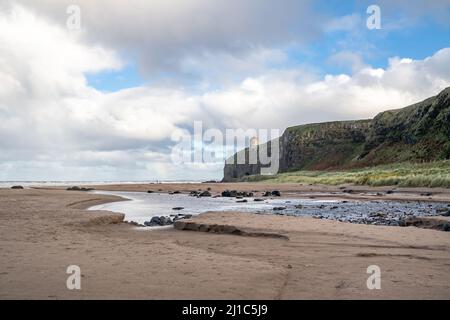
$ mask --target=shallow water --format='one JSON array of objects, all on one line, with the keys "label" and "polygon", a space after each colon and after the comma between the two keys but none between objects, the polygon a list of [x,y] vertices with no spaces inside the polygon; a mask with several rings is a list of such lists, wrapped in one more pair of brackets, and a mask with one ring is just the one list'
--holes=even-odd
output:
[{"label": "shallow water", "polygon": [[[129,199],[129,201],[107,203],[89,208],[89,210],[106,210],[125,214],[125,220],[142,224],[154,216],[167,216],[179,214],[190,214],[194,215],[210,211],[236,211],[295,216],[307,216],[359,223],[391,225],[398,225],[398,222],[407,217],[436,215],[446,210],[450,209],[449,205],[442,203],[436,203],[412,201],[368,201],[304,199],[290,199],[268,198],[261,202],[255,202],[253,198],[246,198],[248,203],[238,203],[236,198],[221,197],[217,198],[205,197],[198,198],[183,194],[176,194],[172,195],[159,193],[125,192],[93,191],[98,194],[113,195]],[[173,210],[174,207],[184,207],[183,211]],[[285,210],[272,210],[277,207],[283,207]]]}]

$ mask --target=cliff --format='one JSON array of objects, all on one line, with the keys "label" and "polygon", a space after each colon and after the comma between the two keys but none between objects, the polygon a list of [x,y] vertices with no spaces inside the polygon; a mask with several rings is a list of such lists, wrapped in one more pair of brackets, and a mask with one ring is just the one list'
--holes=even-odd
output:
[{"label": "cliff", "polygon": [[[450,86],[437,95],[423,101],[401,109],[385,111],[370,120],[341,121],[302,125],[288,128],[279,139],[280,144],[279,155],[279,172],[302,170],[335,170],[407,161],[412,162],[419,162],[441,160],[450,158]],[[260,174],[262,166],[259,162],[252,164],[229,164],[228,160],[224,168],[224,181],[234,181],[246,175]],[[237,153],[234,157],[243,153],[248,161],[248,148]]]}]

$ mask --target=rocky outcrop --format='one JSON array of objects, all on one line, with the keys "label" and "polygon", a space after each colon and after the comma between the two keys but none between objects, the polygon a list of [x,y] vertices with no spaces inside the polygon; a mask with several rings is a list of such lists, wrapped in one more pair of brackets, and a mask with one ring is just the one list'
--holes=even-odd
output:
[{"label": "rocky outcrop", "polygon": [[[450,159],[450,88],[446,88],[438,95],[402,109],[385,111],[377,115],[374,119],[350,121],[342,121],[302,125],[288,128],[279,139],[279,172],[283,172],[299,170],[328,170],[367,166],[405,161],[418,162]],[[224,181],[235,181],[247,176],[260,174],[263,166],[258,163],[248,164],[249,149],[245,148],[232,157],[237,160],[238,155],[246,157],[246,164],[239,164],[231,163],[228,159],[224,169]]]},{"label": "rocky outcrop", "polygon": [[203,223],[198,223],[194,221],[176,221],[174,224],[174,228],[178,230],[190,231],[207,232],[221,234],[226,234],[243,236],[254,237],[261,237],[281,239],[286,240],[290,239],[286,236],[281,234],[260,232],[240,229],[232,225],[207,224]]}]

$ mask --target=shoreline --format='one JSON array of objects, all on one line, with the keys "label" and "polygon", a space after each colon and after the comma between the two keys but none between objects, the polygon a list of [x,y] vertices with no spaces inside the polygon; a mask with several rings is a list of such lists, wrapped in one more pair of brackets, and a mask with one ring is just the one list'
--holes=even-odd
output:
[{"label": "shoreline", "polygon": [[[254,192],[255,196],[260,196],[262,192],[272,190],[278,190],[282,193],[280,198],[315,198],[343,200],[384,200],[407,201],[442,202],[446,202],[450,203],[450,188],[403,188],[388,186],[378,187],[350,185],[328,186],[330,185],[302,185],[291,183],[238,182],[228,183],[206,183],[153,183],[145,184],[141,183],[129,184],[78,185],[81,187],[88,187],[103,191],[119,191],[144,192],[151,191],[157,193],[168,193],[178,191],[183,193],[187,193],[200,190],[204,191],[208,190],[215,195],[220,195],[221,192],[227,190],[234,190],[250,192]],[[31,187],[32,189],[45,190],[64,190],[68,187],[55,186],[53,187]]]}]

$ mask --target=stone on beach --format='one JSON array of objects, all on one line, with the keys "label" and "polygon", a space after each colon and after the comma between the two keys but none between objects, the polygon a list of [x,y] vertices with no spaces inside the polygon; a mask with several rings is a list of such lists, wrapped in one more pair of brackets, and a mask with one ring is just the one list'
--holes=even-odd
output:
[{"label": "stone on beach", "polygon": [[146,221],[145,220],[144,225],[149,227],[158,226],[164,226],[173,224],[173,221],[168,217],[163,216],[157,217],[159,216],[153,216],[150,221]]}]

